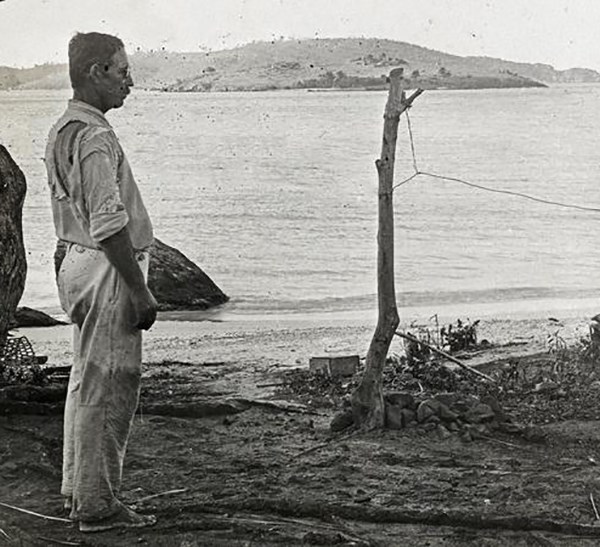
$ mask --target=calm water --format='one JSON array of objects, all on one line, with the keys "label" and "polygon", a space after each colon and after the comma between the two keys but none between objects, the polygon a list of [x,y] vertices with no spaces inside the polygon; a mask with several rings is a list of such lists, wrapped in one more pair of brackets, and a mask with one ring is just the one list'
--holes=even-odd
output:
[{"label": "calm water", "polygon": [[[371,309],[375,307],[376,275],[377,181],[374,159],[379,155],[385,92],[320,93],[288,92],[209,94],[167,94],[136,92],[122,110],[108,113],[130,160],[154,222],[157,236],[197,262],[232,299],[227,308],[238,313],[313,312]],[[511,197],[477,191],[451,182],[418,178],[396,192],[397,286],[402,303],[432,306],[447,303],[600,296],[599,244],[600,214],[551,207]],[[600,207],[600,86],[576,86],[546,89],[428,92],[419,98],[411,111],[419,168],[503,189],[521,191],[549,199]],[[58,310],[52,267],[54,240],[42,158],[48,129],[64,108],[67,92],[4,92],[0,94],[0,140],[20,163],[29,183],[23,218],[30,271],[22,305]],[[397,181],[413,173],[404,119],[398,143]]]}]

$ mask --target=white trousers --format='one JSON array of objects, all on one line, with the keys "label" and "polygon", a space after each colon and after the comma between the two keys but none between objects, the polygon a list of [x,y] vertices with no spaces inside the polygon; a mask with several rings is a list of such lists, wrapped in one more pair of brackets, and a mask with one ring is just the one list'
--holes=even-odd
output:
[{"label": "white trousers", "polygon": [[[116,512],[120,506],[116,498],[121,484],[123,461],[132,421],[138,403],[141,373],[141,331],[133,326],[134,318],[128,287],[102,251],[70,244],[58,274],[57,280],[61,305],[74,323],[74,361],[70,376],[64,416],[63,473],[61,493],[73,499],[73,514],[83,521],[102,519]],[[148,253],[138,252],[136,258],[145,277],[148,270]]]}]

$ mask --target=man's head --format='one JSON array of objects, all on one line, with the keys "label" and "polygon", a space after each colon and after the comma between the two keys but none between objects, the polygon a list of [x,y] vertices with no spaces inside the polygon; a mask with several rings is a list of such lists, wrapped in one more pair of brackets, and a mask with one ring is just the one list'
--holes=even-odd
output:
[{"label": "man's head", "polygon": [[75,98],[79,97],[104,112],[122,106],[125,98],[130,93],[129,89],[133,84],[129,70],[129,66],[123,43],[119,38],[110,35],[92,32],[93,33],[78,33],[71,40],[69,44],[69,70],[72,87],[75,93]]}]

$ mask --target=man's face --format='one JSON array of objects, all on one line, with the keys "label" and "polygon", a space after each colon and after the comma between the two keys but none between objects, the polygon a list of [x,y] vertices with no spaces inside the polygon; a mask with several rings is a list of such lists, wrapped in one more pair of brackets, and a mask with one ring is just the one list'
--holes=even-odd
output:
[{"label": "man's face", "polygon": [[109,65],[99,67],[99,77],[96,83],[104,112],[114,108],[120,108],[123,104],[125,99],[130,92],[130,88],[134,85],[131,77],[127,55],[123,48],[114,54]]}]

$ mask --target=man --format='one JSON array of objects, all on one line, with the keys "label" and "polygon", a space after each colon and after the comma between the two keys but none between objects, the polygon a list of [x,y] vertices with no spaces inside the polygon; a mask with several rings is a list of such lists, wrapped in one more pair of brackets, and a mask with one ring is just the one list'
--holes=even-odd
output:
[{"label": "man", "polygon": [[71,372],[65,409],[62,495],[73,519],[78,521],[81,532],[91,532],[123,527],[140,527],[154,524],[155,517],[137,514],[116,498],[121,482],[123,461],[131,424],[138,402],[141,372],[141,329],[149,329],[156,319],[157,304],[146,284],[148,249],[153,241],[152,226],[126,158],[114,132],[104,115],[109,110],[121,107],[133,84],[123,43],[116,37],[98,33],[76,34],[69,43],[69,69],[73,95],[66,111],[50,131],[45,157],[57,238],[67,242],[67,252],[56,277],[61,305],[74,323],[74,363]]}]

